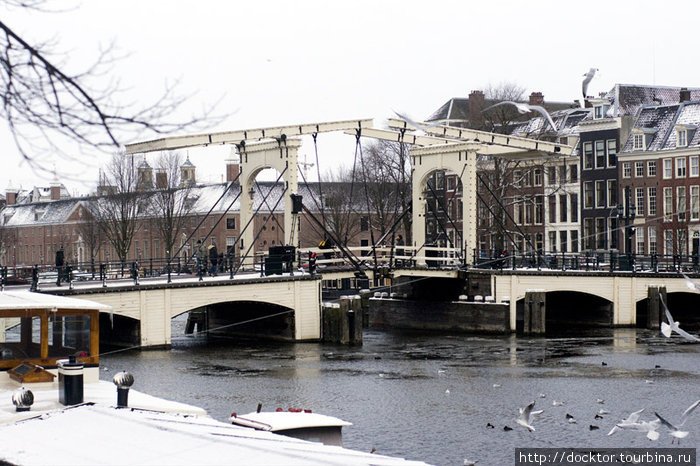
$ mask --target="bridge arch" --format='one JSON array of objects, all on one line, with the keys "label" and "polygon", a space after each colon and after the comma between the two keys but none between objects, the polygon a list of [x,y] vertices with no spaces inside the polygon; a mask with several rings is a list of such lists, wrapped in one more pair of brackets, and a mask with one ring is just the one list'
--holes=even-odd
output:
[{"label": "bridge arch", "polygon": [[462,199],[462,244],[458,247],[464,247],[466,251],[471,251],[476,245],[476,160],[479,143],[462,143],[441,145],[414,149],[411,152],[413,171],[412,197],[413,205],[413,246],[420,249],[426,242],[426,216],[428,212],[426,204],[427,200],[424,191],[431,173],[441,170],[445,170],[457,174],[463,188]]},{"label": "bridge arch", "polygon": [[[246,225],[253,219],[255,191],[254,186],[257,175],[263,170],[269,168],[275,169],[283,177],[285,190],[284,197],[284,244],[291,245],[293,241],[292,236],[294,232],[293,225],[292,203],[289,195],[298,193],[298,150],[301,145],[301,140],[297,138],[288,138],[284,137],[277,141],[248,144],[241,144],[237,146],[240,158],[240,182],[241,186],[240,209],[240,225]],[[254,241],[255,233],[254,228],[247,228],[242,234],[239,244],[240,251],[246,251]],[[252,257],[245,260],[246,264],[252,264]]]},{"label": "bridge arch", "polygon": [[[667,291],[666,303],[674,320],[679,322],[681,327],[687,330],[691,330],[696,333],[700,330],[700,294],[683,289],[675,291]],[[648,318],[648,300],[645,298],[636,301],[636,306],[637,326],[644,326]],[[666,320],[665,314],[662,306],[661,315],[662,322]]]}]

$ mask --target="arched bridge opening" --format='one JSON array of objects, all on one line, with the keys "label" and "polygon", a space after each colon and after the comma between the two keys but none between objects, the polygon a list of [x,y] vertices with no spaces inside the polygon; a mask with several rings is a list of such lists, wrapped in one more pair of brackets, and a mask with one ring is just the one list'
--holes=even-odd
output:
[{"label": "arched bridge opening", "polygon": [[[679,322],[681,328],[694,334],[700,332],[700,294],[689,292],[671,292],[666,294],[666,304],[674,320]],[[644,327],[648,321],[649,307],[649,300],[645,298],[636,303],[636,317],[637,327]],[[666,321],[665,313],[661,305],[661,317],[662,321]]]},{"label": "arched bridge opening", "polygon": [[248,301],[243,300],[211,304],[187,312],[187,321],[184,328],[184,334],[203,334],[210,338],[262,339],[271,340],[293,341],[295,336],[295,327],[294,310],[280,305],[256,301]]},{"label": "arched bridge opening", "polygon": [[135,347],[140,346],[141,338],[141,331],[140,320],[114,313],[100,313],[99,319],[100,337],[100,353],[118,348]]},{"label": "arched bridge opening", "polygon": [[[554,335],[568,334],[589,328],[610,327],[613,322],[613,303],[606,299],[592,294],[575,291],[553,291],[545,293],[545,334],[549,336]],[[524,329],[525,309],[525,299],[519,299],[516,304],[516,332],[521,335]]]}]

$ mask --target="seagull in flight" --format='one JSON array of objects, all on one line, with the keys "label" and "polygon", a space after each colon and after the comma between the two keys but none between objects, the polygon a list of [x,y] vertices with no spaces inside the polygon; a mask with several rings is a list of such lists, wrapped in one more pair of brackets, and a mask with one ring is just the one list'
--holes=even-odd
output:
[{"label": "seagull in flight", "polygon": [[582,88],[583,98],[585,99],[587,96],[587,92],[588,86],[598,70],[597,68],[590,68],[588,72],[584,74],[584,78],[582,82]]},{"label": "seagull in flight", "polygon": [[520,416],[516,421],[517,424],[524,427],[530,431],[535,431],[535,429],[532,425],[536,415],[542,414],[543,410],[533,411],[535,401],[531,401],[525,408],[519,408]]},{"label": "seagull in flight", "polygon": [[697,283],[681,271],[681,275],[685,278],[686,282],[686,286],[691,290],[700,291],[700,284]]},{"label": "seagull in flight", "polygon": [[622,420],[617,424],[613,427],[607,435],[612,435],[619,430],[618,424],[632,424],[638,422],[639,418],[641,414],[644,410],[644,407],[640,410],[632,413],[626,418]]},{"label": "seagull in flight", "polygon": [[505,105],[511,105],[515,106],[519,113],[523,114],[534,111],[539,112],[549,123],[555,132],[558,130],[554,122],[549,114],[546,109],[540,106],[527,104],[525,103],[520,103],[512,101],[503,101],[488,107],[481,112],[485,112],[489,110],[498,106]]},{"label": "seagull in flight", "polygon": [[686,437],[689,433],[688,431],[684,431],[680,430],[687,420],[689,416],[700,404],[700,400],[698,400],[685,410],[681,416],[680,422],[675,426],[667,421],[661,416],[657,412],[654,413],[661,423],[667,427],[671,431],[670,434],[673,438],[674,437],[679,440]]},{"label": "seagull in flight", "polygon": [[700,338],[699,338],[688,333],[679,327],[679,321],[674,321],[672,316],[661,295],[659,295],[660,301],[663,305],[668,323],[664,322],[661,323],[661,332],[665,337],[670,338],[672,333],[674,331],[681,336],[687,340],[696,342],[700,342]]},{"label": "seagull in flight", "polygon": [[405,115],[395,111],[393,111],[398,117],[416,129],[421,130],[425,132],[427,129],[441,125],[441,122],[424,123],[426,122],[420,123]]},{"label": "seagull in flight", "polygon": [[621,429],[626,429],[638,431],[647,432],[646,436],[650,440],[656,441],[661,436],[657,430],[661,423],[660,419],[657,419],[653,421],[641,421],[630,423],[619,423],[615,426]]}]

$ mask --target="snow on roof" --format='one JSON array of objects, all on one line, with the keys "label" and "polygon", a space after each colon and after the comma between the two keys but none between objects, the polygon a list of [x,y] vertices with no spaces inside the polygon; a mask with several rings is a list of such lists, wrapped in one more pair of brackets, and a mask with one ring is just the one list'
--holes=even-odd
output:
[{"label": "snow on roof", "polygon": [[648,141],[645,151],[673,150],[677,148],[677,138],[676,125],[681,125],[690,128],[687,147],[700,147],[700,133],[695,129],[700,123],[700,101],[691,101],[669,105],[647,106],[641,107],[637,118],[634,123],[633,130],[624,145],[622,152],[630,152],[635,150],[633,144],[635,129],[650,135],[652,139]]},{"label": "snow on roof", "polygon": [[222,465],[238,464],[255,465],[283,464],[288,465],[421,465],[425,463],[367,453],[290,438],[275,434],[227,424],[207,417],[182,415],[90,405],[81,405],[0,427],[0,436],[3,440],[0,459],[13,464],[98,465],[121,465],[125,464],[189,466],[193,464]]},{"label": "snow on roof", "polygon": [[39,293],[37,292],[4,290],[0,292],[0,310],[6,310],[43,309],[90,309],[99,310],[104,312],[113,310],[111,306],[83,299],[73,298]]}]

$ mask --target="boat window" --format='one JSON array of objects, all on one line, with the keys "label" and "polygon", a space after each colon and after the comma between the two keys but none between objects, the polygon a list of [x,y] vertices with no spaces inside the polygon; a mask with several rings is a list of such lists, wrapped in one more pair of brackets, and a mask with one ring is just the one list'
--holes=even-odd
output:
[{"label": "boat window", "polygon": [[[40,318],[22,317],[5,317],[0,319],[0,359],[5,360],[14,360],[21,359],[40,358],[41,354],[40,335]],[[38,338],[35,338],[34,331],[38,332]]]},{"label": "boat window", "polygon": [[90,316],[84,315],[73,315],[69,316],[55,316],[51,318],[49,328],[49,334],[53,337],[49,346],[49,357],[63,357],[72,355],[79,356],[88,356],[90,353]]}]

